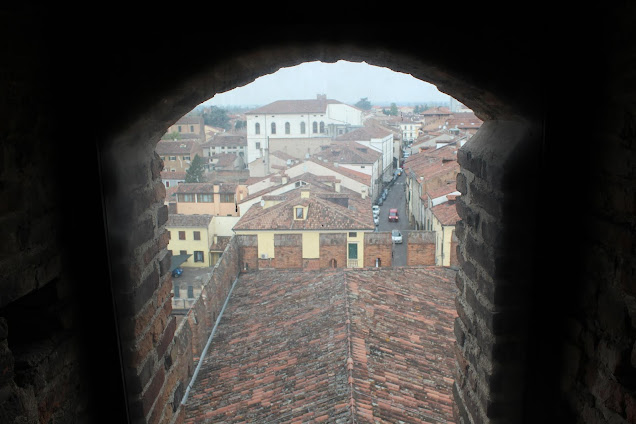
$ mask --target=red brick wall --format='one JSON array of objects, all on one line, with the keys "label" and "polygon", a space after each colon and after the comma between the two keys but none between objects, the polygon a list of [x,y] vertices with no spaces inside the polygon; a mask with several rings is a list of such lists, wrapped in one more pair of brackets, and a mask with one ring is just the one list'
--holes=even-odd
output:
[{"label": "red brick wall", "polygon": [[412,231],[408,233],[407,240],[407,266],[426,266],[435,265],[435,233],[431,231]]},{"label": "red brick wall", "polygon": [[320,259],[318,258],[316,259],[303,259],[303,269],[308,270],[315,270],[320,269]]},{"label": "red brick wall", "polygon": [[335,258],[337,268],[346,268],[347,264],[347,247],[346,243],[347,239],[346,234],[320,234],[320,268],[328,268],[332,267],[331,262]]},{"label": "red brick wall", "polygon": [[364,244],[364,267],[375,267],[376,258],[380,258],[380,267],[388,267],[392,266],[392,245],[391,234],[388,232],[383,232],[379,233],[365,233]]},{"label": "red brick wall", "polygon": [[302,246],[275,246],[275,258],[273,262],[275,268],[288,269],[303,268],[302,250]]}]

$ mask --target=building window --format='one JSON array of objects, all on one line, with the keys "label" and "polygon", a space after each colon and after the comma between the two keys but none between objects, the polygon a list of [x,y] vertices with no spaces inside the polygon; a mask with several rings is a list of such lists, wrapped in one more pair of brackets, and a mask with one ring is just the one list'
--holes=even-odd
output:
[{"label": "building window", "polygon": [[349,237],[355,237],[353,238],[357,237],[357,232],[349,232]]},{"label": "building window", "polygon": [[190,127],[190,132],[194,132],[194,127],[192,124]]},{"label": "building window", "polygon": [[285,134],[290,134],[290,124],[291,123],[287,122],[285,124]]},{"label": "building window", "polygon": [[296,210],[296,219],[303,219],[304,212],[302,207],[297,207]]},{"label": "building window", "polygon": [[185,231],[179,231],[179,240],[186,240],[186,236]]},{"label": "building window", "polygon": [[221,203],[234,203],[234,194],[230,194],[222,193],[221,195],[220,193]]},{"label": "building window", "polygon": [[169,156],[169,160],[174,161],[176,160],[176,156]]},{"label": "building window", "polygon": [[200,235],[200,231],[193,231],[193,236],[194,240],[201,240]]},{"label": "building window", "polygon": [[275,123],[271,123],[271,134],[276,134],[276,125]]},{"label": "building window", "polygon": [[325,126],[324,122],[321,121],[320,124],[320,133],[325,133]]},{"label": "building window", "polygon": [[255,134],[260,134],[260,123],[256,123],[255,126]]},{"label": "building window", "polygon": [[198,202],[201,203],[212,203],[213,201],[213,195],[211,194],[198,194],[197,197]]},{"label": "building window", "polygon": [[312,127],[313,133],[317,133],[318,128],[318,124],[315,120],[312,125]]},{"label": "building window", "polygon": [[170,241],[171,237],[171,232],[169,231],[167,231],[168,235],[168,238]]},{"label": "building window", "polygon": [[187,156],[183,156],[183,159],[186,160],[191,160],[191,156],[189,155],[185,155]]},{"label": "building window", "polygon": [[300,127],[300,132],[301,134],[305,134],[306,130],[306,127],[305,122],[301,122]]},{"label": "building window", "polygon": [[195,194],[178,194],[177,200],[179,201],[177,202],[195,202],[194,195]]},{"label": "building window", "polygon": [[174,295],[175,298],[180,298],[180,290],[179,283],[173,283],[173,287]]},{"label": "building window", "polygon": [[260,149],[260,142],[256,142],[255,144],[255,148],[258,149]]},{"label": "building window", "polygon": [[178,132],[181,133],[182,131],[182,127],[180,126],[178,126]]},{"label": "building window", "polygon": [[170,187],[170,181],[165,181],[165,184],[166,188]]},{"label": "building window", "polygon": [[187,286],[187,298],[189,299],[193,299],[194,297],[193,287],[194,286],[191,285]]},{"label": "building window", "polygon": [[203,256],[203,251],[194,251],[194,262],[202,262],[204,261]]}]

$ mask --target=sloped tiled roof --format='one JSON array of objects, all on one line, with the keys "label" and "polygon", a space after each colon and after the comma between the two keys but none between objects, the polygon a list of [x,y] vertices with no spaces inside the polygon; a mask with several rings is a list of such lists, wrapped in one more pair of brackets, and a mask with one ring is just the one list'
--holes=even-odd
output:
[{"label": "sloped tiled roof", "polygon": [[431,210],[435,217],[439,220],[442,225],[455,225],[460,219],[456,209],[456,201],[448,201],[432,207]]},{"label": "sloped tiled roof", "polygon": [[316,157],[328,160],[332,162],[346,164],[372,164],[378,160],[381,156],[381,153],[371,148],[359,143],[350,141],[340,141],[335,143],[331,143],[327,148],[315,154]]},{"label": "sloped tiled roof", "polygon": [[335,172],[340,174],[343,176],[348,177],[356,181],[365,185],[370,186],[372,177],[371,175],[334,165],[333,163],[325,160],[321,160],[314,156],[315,157],[310,158],[309,160]]},{"label": "sloped tiled roof", "polygon": [[158,155],[163,155],[178,154],[180,155],[189,153],[192,154],[200,152],[200,146],[197,142],[190,140],[180,140],[174,141],[164,140],[160,140],[157,144],[155,150]]},{"label": "sloped tiled roof", "polygon": [[389,131],[375,126],[367,126],[365,127],[359,128],[349,132],[341,135],[335,138],[335,140],[340,141],[369,141],[372,139],[383,138],[393,134]]},{"label": "sloped tiled roof", "polygon": [[166,224],[167,227],[207,227],[212,219],[213,219],[213,215],[205,214],[169,214],[168,220]]},{"label": "sloped tiled roof", "polygon": [[341,104],[341,102],[333,99],[311,99],[309,100],[279,100],[248,112],[245,114],[260,114],[264,113],[281,114],[314,113],[325,113],[328,104]]},{"label": "sloped tiled roof", "polygon": [[245,274],[240,277],[184,408],[186,423],[287,423],[295,422],[453,423],[453,371],[455,367],[453,323],[456,317],[454,271],[443,267],[414,267],[388,270],[323,270],[315,272],[263,271]]},{"label": "sloped tiled roof", "polygon": [[[372,218],[370,202],[367,210],[353,210],[317,196],[310,194],[310,198],[301,198],[295,197],[284,201],[268,208],[263,208],[260,204],[256,204],[249,208],[233,228],[235,231],[260,230],[371,230],[375,228]],[[307,208],[307,219],[299,220],[294,219],[294,206],[302,206]]]},{"label": "sloped tiled roof", "polygon": [[[198,193],[203,194],[208,194],[214,192],[214,183],[182,183],[178,185],[177,193],[196,194]],[[229,193],[233,194],[236,192],[237,184],[229,183],[219,183],[219,193]]]}]

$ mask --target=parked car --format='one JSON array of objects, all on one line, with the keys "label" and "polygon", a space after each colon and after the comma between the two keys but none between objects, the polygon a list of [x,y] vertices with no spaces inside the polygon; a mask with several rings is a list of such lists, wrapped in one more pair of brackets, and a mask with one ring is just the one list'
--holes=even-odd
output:
[{"label": "parked car", "polygon": [[379,215],[374,215],[373,219],[374,221],[374,223],[377,227],[379,224]]},{"label": "parked car", "polygon": [[372,208],[374,217],[377,216],[379,216],[380,212],[380,207],[377,205],[373,205],[373,207]]},{"label": "parked car", "polygon": [[378,200],[377,204],[380,206],[383,204],[384,199],[383,199],[381,196]]},{"label": "parked car", "polygon": [[399,222],[398,209],[391,209],[389,210],[388,221],[391,222]]},{"label": "parked car", "polygon": [[183,272],[183,269],[180,267],[176,267],[172,272],[172,276],[173,278],[177,278],[181,276]]},{"label": "parked car", "polygon": [[394,243],[401,244],[402,242],[402,235],[400,231],[396,229],[395,229],[393,230],[392,231],[392,242]]},{"label": "parked car", "polygon": [[403,169],[401,168],[397,168],[398,176],[402,175]]}]

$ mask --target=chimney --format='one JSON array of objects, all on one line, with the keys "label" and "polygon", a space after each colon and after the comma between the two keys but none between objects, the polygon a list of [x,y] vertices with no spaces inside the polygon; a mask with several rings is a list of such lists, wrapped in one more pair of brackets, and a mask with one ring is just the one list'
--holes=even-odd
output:
[{"label": "chimney", "polygon": [[213,238],[213,244],[216,245],[218,241],[218,239],[217,235],[214,235]]},{"label": "chimney", "polygon": [[288,179],[287,175],[283,175],[282,178],[282,183],[283,185],[287,184],[288,180]]},{"label": "chimney", "polygon": [[302,189],[301,192],[301,198],[308,198],[310,197],[310,193],[309,189]]},{"label": "chimney", "polygon": [[361,190],[361,195],[362,199],[366,199],[367,193],[367,189],[368,188],[364,187]]},{"label": "chimney", "polygon": [[335,191],[339,193],[341,192],[341,187],[340,182],[337,181],[333,184],[335,184]]}]

